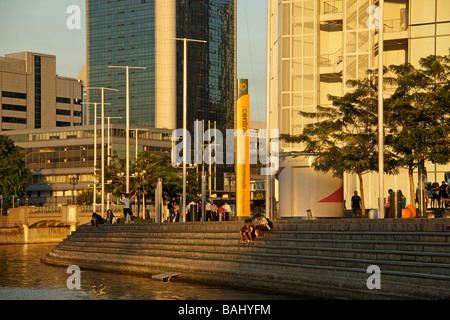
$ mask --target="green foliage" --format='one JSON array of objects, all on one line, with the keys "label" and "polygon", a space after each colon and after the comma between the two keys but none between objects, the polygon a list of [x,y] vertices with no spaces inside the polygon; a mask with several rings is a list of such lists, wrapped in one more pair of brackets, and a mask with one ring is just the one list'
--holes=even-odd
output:
[{"label": "green foliage", "polygon": [[13,141],[8,137],[4,135],[0,135],[0,194],[7,196],[14,195],[23,196],[26,188],[31,181],[32,173],[25,165],[24,156],[22,152],[22,148],[15,146]]},{"label": "green foliage", "polygon": [[[166,199],[182,194],[182,179],[179,168],[172,165],[170,154],[159,155],[149,152],[143,152],[139,154],[136,162],[130,166],[130,193],[131,197],[145,195],[147,199],[154,199],[158,178],[161,178],[163,187],[163,198]],[[119,159],[115,153],[112,160],[112,165],[108,166],[105,171],[106,181],[112,181],[106,187],[106,192],[110,192],[117,197],[121,197],[126,191],[126,177],[125,172],[126,168],[125,159]],[[200,190],[200,183],[194,169],[189,169],[187,177],[187,196],[196,197]],[[100,174],[97,179],[100,180]]]},{"label": "green foliage", "polygon": [[[430,56],[420,60],[421,69],[417,69],[409,64],[384,68],[384,83],[395,88],[394,93],[383,100],[384,112],[384,172],[388,174],[396,174],[401,167],[409,168],[411,185],[411,199],[415,199],[412,172],[419,163],[419,155],[425,160],[444,165],[450,161],[450,55],[444,57]],[[378,71],[368,70],[366,79],[360,80],[352,80],[347,83],[355,89],[341,97],[328,95],[333,107],[318,107],[316,113],[300,112],[302,116],[316,119],[315,123],[308,124],[300,136],[280,135],[281,139],[287,142],[304,143],[304,152],[316,154],[313,165],[316,170],[331,171],[338,176],[344,173],[353,173],[358,175],[361,185],[361,194],[364,211],[364,195],[361,176],[365,173],[378,170]]]}]

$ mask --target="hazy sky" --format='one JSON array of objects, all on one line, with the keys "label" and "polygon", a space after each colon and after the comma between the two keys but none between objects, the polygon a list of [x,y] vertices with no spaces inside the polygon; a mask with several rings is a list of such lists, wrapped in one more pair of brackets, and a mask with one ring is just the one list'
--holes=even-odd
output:
[{"label": "hazy sky", "polygon": [[[73,77],[77,76],[82,66],[86,64],[86,53],[85,0],[0,0],[0,56],[9,53],[24,51],[29,51],[55,55],[57,62],[57,73],[62,76]],[[266,87],[266,44],[267,12],[267,0],[237,0],[237,78],[249,78],[251,121],[265,121]],[[65,12],[70,5],[78,5],[82,12],[81,30],[69,30],[66,25],[66,21],[71,15]]]}]

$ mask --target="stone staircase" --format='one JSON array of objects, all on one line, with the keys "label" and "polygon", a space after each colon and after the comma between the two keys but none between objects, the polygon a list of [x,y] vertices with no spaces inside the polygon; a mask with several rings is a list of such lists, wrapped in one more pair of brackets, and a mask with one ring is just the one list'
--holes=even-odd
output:
[{"label": "stone staircase", "polygon": [[[43,260],[49,263],[63,265],[75,264],[81,267],[146,275],[169,271],[182,273],[184,278],[233,286],[275,291],[316,298],[383,299],[399,298],[414,299],[450,299],[450,240],[449,219],[436,219],[393,219],[379,220],[357,219],[276,221],[274,229],[255,241],[255,245],[240,245],[238,231],[244,222],[228,222],[102,225],[96,228],[89,226],[81,226],[50,252]],[[380,281],[381,289],[368,289],[367,280],[373,274],[367,272],[368,266],[377,265],[381,271]]]}]

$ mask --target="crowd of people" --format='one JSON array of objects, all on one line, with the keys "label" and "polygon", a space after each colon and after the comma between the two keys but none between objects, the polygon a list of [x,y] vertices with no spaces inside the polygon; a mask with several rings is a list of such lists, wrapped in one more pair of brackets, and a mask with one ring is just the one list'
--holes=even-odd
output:
[{"label": "crowd of people", "polygon": [[444,180],[440,186],[439,183],[435,182],[431,185],[431,191],[430,189],[431,198],[429,194],[428,196],[431,201],[431,208],[445,208],[449,206],[450,201],[443,199],[449,199],[450,195],[450,191],[449,186]]},{"label": "crowd of people", "polygon": [[[218,206],[216,203],[212,203],[208,200],[205,205],[205,221],[230,221],[232,214],[231,206],[226,202],[222,205]],[[186,221],[202,221],[202,201],[194,202],[196,201],[192,200],[186,205]],[[181,222],[180,211],[181,210],[177,210],[177,202],[174,196],[168,203],[169,216],[167,222]]]},{"label": "crowd of people", "polygon": [[[436,182],[432,183],[427,189],[425,193],[425,198],[426,206],[430,205],[432,209],[433,208],[446,208],[450,206],[450,188],[446,181],[442,181],[442,184],[440,185]],[[354,195],[352,196],[351,201],[352,211],[353,215],[361,215],[361,197],[359,196],[357,191],[354,191]],[[389,188],[388,193],[387,201],[385,201],[385,205],[386,211],[385,217],[389,217],[390,200],[390,196],[393,190]],[[402,207],[404,208],[406,204],[406,198],[402,193]],[[415,202],[418,203],[418,190],[417,188]],[[397,191],[401,194],[401,190]]]}]

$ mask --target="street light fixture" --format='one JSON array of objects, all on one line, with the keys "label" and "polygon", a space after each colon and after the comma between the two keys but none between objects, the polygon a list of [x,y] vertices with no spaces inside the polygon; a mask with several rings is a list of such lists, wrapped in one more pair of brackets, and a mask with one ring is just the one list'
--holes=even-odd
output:
[{"label": "street light fixture", "polygon": [[[110,129],[110,119],[122,119],[122,117],[106,117],[107,119],[107,133],[108,131],[107,138],[107,166],[111,165],[110,164],[110,160],[111,156],[110,151],[111,148],[110,143],[110,134],[111,136]],[[108,193],[107,196],[107,210],[111,209],[110,208],[110,193]]]},{"label": "street light fixture", "polygon": [[383,37],[384,31],[384,0],[379,0],[379,23],[378,38],[379,36],[378,45],[378,56],[379,60],[378,65],[378,110],[378,127],[379,167],[379,207],[378,218],[384,217],[384,195],[383,197],[384,189],[384,137],[383,116],[384,118],[383,109],[383,61],[384,41]]},{"label": "street light fixture", "polygon": [[[89,102],[87,103],[81,103],[84,105],[94,104],[94,175],[93,196],[93,212],[96,212],[96,192],[97,194],[96,187],[96,175],[97,167],[96,169],[97,161],[97,105],[101,103],[94,102],[92,103]],[[110,105],[110,103],[104,103],[104,105]]]},{"label": "street light fixture", "polygon": [[75,185],[77,185],[79,181],[79,177],[77,176],[73,176],[69,178],[69,181],[72,186],[72,205],[76,204],[75,203],[74,193],[74,189]]},{"label": "street light fixture", "polygon": [[142,69],[144,70],[148,68],[144,67],[121,66],[107,66],[110,68],[124,68],[126,71],[126,192],[128,195],[129,191],[129,179],[130,175],[129,170],[130,159],[129,154],[129,125],[130,121],[129,112],[130,108],[129,107],[129,70],[132,69]]},{"label": "street light fixture", "polygon": [[104,217],[104,202],[105,176],[105,158],[104,147],[105,143],[104,138],[104,104],[105,106],[104,97],[104,91],[107,90],[114,91],[118,91],[120,90],[110,88],[102,87],[93,87],[89,88],[86,88],[87,90],[92,89],[96,89],[101,90],[101,104],[102,108],[101,112],[102,114],[101,119],[101,141],[102,147],[101,151],[102,157],[101,167],[102,175],[101,173],[102,187],[102,192],[101,190],[102,198],[101,208],[102,214],[103,219]]},{"label": "street light fixture", "polygon": [[138,155],[138,132],[141,131],[149,131],[149,129],[144,129],[140,128],[142,129],[135,128],[134,131],[135,129],[135,135],[136,133],[135,140],[135,144],[136,142],[135,149],[135,163],[137,163]]},{"label": "street light fixture", "polygon": [[175,38],[175,40],[183,41],[184,50],[183,67],[183,193],[182,208],[182,212],[183,222],[186,222],[186,174],[187,152],[187,139],[186,135],[187,127],[187,42],[196,42],[205,43],[208,41],[183,38]]}]

